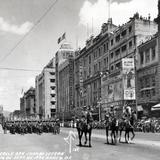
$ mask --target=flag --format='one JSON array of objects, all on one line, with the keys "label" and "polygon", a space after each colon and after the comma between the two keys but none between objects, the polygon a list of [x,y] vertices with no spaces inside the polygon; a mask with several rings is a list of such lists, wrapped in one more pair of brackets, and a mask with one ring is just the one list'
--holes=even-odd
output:
[{"label": "flag", "polygon": [[66,33],[64,33],[60,38],[59,36],[57,43],[59,44],[62,40],[66,39]]}]

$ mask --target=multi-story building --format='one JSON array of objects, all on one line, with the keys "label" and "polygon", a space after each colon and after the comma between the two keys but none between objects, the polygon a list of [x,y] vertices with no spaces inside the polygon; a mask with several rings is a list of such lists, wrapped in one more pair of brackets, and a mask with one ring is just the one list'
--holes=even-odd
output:
[{"label": "multi-story building", "polygon": [[23,97],[20,98],[20,110],[22,115],[20,115],[24,118],[25,118],[26,112],[26,107],[25,109],[26,106],[25,101],[26,103],[25,99],[25,95],[24,93]]},{"label": "multi-story building", "polygon": [[55,67],[55,58],[53,58],[44,68],[41,74],[36,77],[36,105],[37,113],[39,114],[39,118],[42,119],[46,119],[54,117],[56,112],[56,84]]},{"label": "multi-story building", "polygon": [[57,115],[62,119],[71,119],[73,114],[72,112],[74,107],[74,51],[69,43],[65,42],[61,45],[61,46],[59,50],[56,54],[56,77],[57,95]]},{"label": "multi-story building", "polygon": [[97,106],[97,102],[100,101],[101,97],[101,78],[100,74],[103,70],[107,70],[108,68],[109,59],[107,57],[109,50],[109,38],[112,33],[116,27],[113,23],[112,25],[112,21],[113,20],[109,19],[108,23],[104,23],[102,26],[101,32],[97,37],[91,36],[89,40],[86,41],[86,45],[82,50],[76,51],[75,62],[75,102],[76,107],[79,107],[88,105],[93,106]]},{"label": "multi-story building", "polygon": [[[157,31],[157,25],[154,21],[150,21],[150,17],[146,18],[141,17],[137,12],[130,20],[130,21],[123,25],[118,27],[112,24],[112,20],[102,26],[101,33],[97,37],[93,37],[87,42],[85,47],[77,54],[75,62],[75,72],[76,94],[75,92],[76,100],[76,106],[83,105],[89,105],[96,106],[98,101],[103,109],[106,109],[111,105],[118,106],[122,109],[123,103],[133,103],[135,106],[135,101],[124,101],[123,79],[122,76],[122,59],[127,58],[132,58],[137,59],[137,47],[140,43],[151,35],[155,34]],[[78,75],[80,75],[79,80],[82,76],[81,84],[78,79]],[[81,75],[80,71],[83,70]]]},{"label": "multi-story building", "polygon": [[36,116],[37,111],[36,113],[35,98],[35,88],[31,87],[28,91],[24,93],[24,98],[25,98],[24,102],[25,100],[25,108],[24,106],[25,110],[25,117],[30,118],[35,118]]},{"label": "multi-story building", "polygon": [[[137,12],[133,17],[134,18],[130,18],[130,21],[114,30],[113,34],[110,36],[109,51],[108,60],[109,58],[109,73],[106,77],[102,78],[102,93],[106,93],[102,95],[102,105],[106,108],[111,105],[117,106],[121,112],[123,105],[128,104],[134,107],[136,107],[136,99],[135,90],[134,92],[134,96],[132,97],[126,97],[126,93],[124,88],[125,86],[123,73],[124,71],[122,67],[122,59],[128,58],[132,58],[135,60],[139,60],[137,58],[137,48],[141,42],[157,32],[157,25],[154,21],[150,21],[150,17],[146,18],[141,17]],[[136,65],[136,61],[135,62]]]},{"label": "multi-story building", "polygon": [[160,75],[158,73],[159,56],[158,47],[158,35],[156,34],[147,41],[138,46],[138,55],[137,74],[137,99],[138,107],[139,111],[143,111],[143,114],[146,115],[150,115],[151,111],[151,107],[160,102],[159,94],[160,96],[159,89],[159,79]]}]

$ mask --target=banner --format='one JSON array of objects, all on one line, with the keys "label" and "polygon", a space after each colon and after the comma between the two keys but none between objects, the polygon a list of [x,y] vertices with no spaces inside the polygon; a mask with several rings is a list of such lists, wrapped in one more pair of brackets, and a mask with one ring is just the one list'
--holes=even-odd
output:
[{"label": "banner", "polygon": [[59,36],[57,43],[59,44],[62,40],[66,39],[66,33],[64,33],[60,38]]},{"label": "banner", "polygon": [[124,96],[124,100],[134,100],[136,99],[135,94],[135,73],[134,58],[125,58],[123,59],[122,60],[122,70],[123,84]]}]

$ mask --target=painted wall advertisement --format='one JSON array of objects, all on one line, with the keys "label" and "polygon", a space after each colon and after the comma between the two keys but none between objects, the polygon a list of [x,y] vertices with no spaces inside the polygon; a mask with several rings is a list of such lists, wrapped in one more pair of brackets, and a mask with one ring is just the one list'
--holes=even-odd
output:
[{"label": "painted wall advertisement", "polygon": [[124,100],[135,100],[136,96],[135,98],[135,71],[134,62],[134,58],[126,58],[122,59],[122,72],[123,82],[124,96]]},{"label": "painted wall advertisement", "polygon": [[109,80],[103,81],[102,79],[102,90],[101,88],[102,93],[102,97],[103,103],[108,103],[122,100],[123,98],[123,91],[122,84],[121,75],[117,76],[119,77],[114,77],[114,79],[112,78]]}]

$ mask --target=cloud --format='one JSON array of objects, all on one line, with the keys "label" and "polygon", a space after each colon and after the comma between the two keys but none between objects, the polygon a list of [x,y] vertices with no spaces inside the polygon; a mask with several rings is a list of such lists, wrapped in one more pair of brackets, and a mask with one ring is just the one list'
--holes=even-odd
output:
[{"label": "cloud", "polygon": [[[154,19],[157,15],[158,10],[157,9],[157,1],[149,0],[114,0],[111,2],[118,2],[116,3],[112,3],[111,6],[111,13],[110,13],[113,20],[113,23],[117,25],[120,25],[129,21],[129,18],[133,16],[136,12],[139,12],[139,14],[145,17],[147,17],[149,13],[151,14],[151,18]],[[98,0],[94,3],[92,3],[88,0],[86,0],[83,4],[80,10],[79,15],[80,21],[79,19],[79,24],[85,26],[88,24],[90,31],[92,27],[92,20],[93,18],[93,22],[94,34],[100,33],[99,32],[101,27],[104,22],[107,22],[108,16],[108,4],[106,0]],[[124,3],[124,2],[128,2],[129,3]]]},{"label": "cloud", "polygon": [[24,23],[20,25],[11,24],[3,19],[3,17],[0,17],[0,31],[8,32],[11,33],[15,34],[22,35],[26,34],[31,29],[33,25],[31,22],[27,21]]}]

